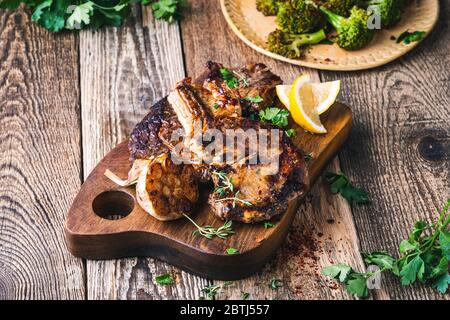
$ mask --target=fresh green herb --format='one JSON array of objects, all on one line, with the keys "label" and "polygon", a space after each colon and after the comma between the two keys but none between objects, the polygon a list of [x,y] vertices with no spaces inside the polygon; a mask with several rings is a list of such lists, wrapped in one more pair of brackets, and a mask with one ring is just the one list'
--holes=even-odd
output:
[{"label": "fresh green herb", "polygon": [[232,179],[228,177],[226,173],[223,171],[213,171],[212,174],[218,177],[219,182],[220,186],[219,184],[214,190],[214,193],[218,193],[221,197],[227,194],[228,193],[232,193],[234,190]]},{"label": "fresh green herb", "polygon": [[253,97],[247,96],[249,97],[245,97],[244,100],[252,103],[259,103],[264,101],[264,100],[261,96],[257,96]]},{"label": "fresh green herb", "polygon": [[325,175],[330,185],[331,192],[334,194],[340,193],[346,200],[350,202],[354,202],[360,204],[369,202],[368,196],[366,192],[360,188],[354,187],[350,182],[348,178],[341,172],[336,173],[328,172]]},{"label": "fresh green herb", "polygon": [[291,128],[287,130],[286,131],[287,136],[292,137],[293,137],[297,134],[296,133],[295,129]]},{"label": "fresh green herb", "polygon": [[228,248],[227,250],[226,248],[226,253],[229,255],[231,255],[239,253],[239,250],[238,250],[234,248]]},{"label": "fresh green herb", "polygon": [[426,33],[427,32],[421,31],[417,31],[411,32],[405,31],[397,38],[396,43],[398,43],[402,42],[407,45],[413,42],[419,41],[423,39]]},{"label": "fresh green herb", "polygon": [[236,88],[239,84],[239,81],[235,76],[232,71],[229,70],[225,68],[221,68],[220,71],[220,73],[223,79],[229,88],[232,89]]},{"label": "fresh green herb", "polygon": [[268,221],[267,221],[265,222],[264,223],[264,228],[267,229],[272,228],[276,225]]},{"label": "fresh green herb", "polygon": [[232,283],[228,281],[226,282],[225,282],[221,285],[211,285],[207,286],[201,290],[204,294],[205,295],[200,298],[202,300],[215,300],[218,294],[227,286],[231,284]]},{"label": "fresh green herb", "polygon": [[217,103],[215,103],[213,106],[214,109],[217,109],[221,106]]},{"label": "fresh green herb", "polygon": [[[228,194],[233,194],[234,190],[232,179],[228,177],[226,173],[222,171],[213,171],[212,174],[217,176],[219,181],[219,185],[214,189],[214,193],[217,193],[221,198]],[[237,191],[234,195],[225,198],[217,199],[216,202],[220,202],[229,200],[233,200],[233,208],[235,207],[237,202],[239,202],[247,206],[251,206],[253,204],[247,200],[241,199],[238,196],[241,191]]]},{"label": "fresh green herb", "polygon": [[285,109],[281,109],[274,107],[269,107],[259,112],[259,117],[261,121],[264,121],[269,122],[281,128],[283,128],[287,126],[288,125],[288,121],[289,111]]},{"label": "fresh green herb", "polygon": [[313,159],[313,157],[311,153],[304,155],[304,157],[305,161],[309,161]]},{"label": "fresh green herb", "polygon": [[88,27],[98,28],[104,26],[120,26],[129,15],[131,4],[138,2],[144,5],[151,4],[156,19],[162,19],[171,22],[181,17],[179,10],[185,4],[185,0],[125,0],[113,1],[114,5],[103,5],[106,1],[101,2],[96,0],[91,1],[71,0],[4,0],[0,2],[0,8],[17,9],[19,5],[23,3],[32,12],[31,19],[41,26],[53,32],[58,32],[63,29],[74,30],[79,30]]},{"label": "fresh green herb", "polygon": [[272,290],[276,290],[281,287],[282,287],[282,281],[278,279],[272,279],[269,284],[269,288],[274,289]]},{"label": "fresh green herb", "polygon": [[247,206],[252,206],[252,204],[250,201],[239,198],[238,196],[240,192],[241,191],[237,191],[234,195],[233,197],[228,197],[214,200],[217,202],[230,201],[232,200],[233,201],[232,205],[234,209],[236,205],[238,202],[243,204]]},{"label": "fresh green herb", "polygon": [[248,300],[250,296],[250,293],[246,292],[242,292],[241,295],[242,300]]},{"label": "fresh green herb", "polygon": [[144,4],[152,3],[152,10],[156,19],[160,20],[164,20],[170,23],[174,22],[176,20],[180,20],[182,16],[181,17],[180,11],[181,7],[186,6],[186,0],[162,0],[158,1],[144,0],[143,3]]},{"label": "fresh green herb", "polygon": [[225,221],[223,225],[217,229],[209,225],[201,227],[193,220],[188,216],[184,214],[184,215],[197,229],[192,233],[194,236],[199,235],[206,237],[207,239],[211,239],[216,236],[222,239],[225,239],[236,232],[232,229],[232,221]]},{"label": "fresh green herb", "polygon": [[344,284],[350,293],[362,298],[367,297],[369,293],[367,285],[368,279],[379,273],[386,271],[392,272],[395,276],[399,277],[402,285],[408,285],[417,282],[428,283],[442,294],[446,293],[450,284],[449,262],[450,260],[450,233],[448,229],[450,222],[450,199],[448,199],[437,221],[431,225],[423,221],[417,221],[414,225],[408,239],[403,240],[399,245],[399,250],[401,257],[397,259],[385,251],[379,251],[368,253],[363,253],[364,262],[368,265],[375,265],[379,267],[378,271],[362,273],[356,272],[349,266],[345,264],[339,264],[323,268],[321,272],[323,275],[331,277]]},{"label": "fresh green herb", "polygon": [[174,281],[171,276],[172,275],[165,273],[167,274],[163,274],[156,277],[155,280],[158,285],[171,285],[175,282]]},{"label": "fresh green herb", "polygon": [[238,83],[242,85],[242,87],[248,87],[250,85],[250,81],[249,80],[246,76],[246,75],[240,73],[236,71],[233,71],[233,72],[238,78]]},{"label": "fresh green herb", "polygon": [[250,83],[248,78],[244,77],[241,77],[239,80],[243,87],[245,88],[249,87]]}]

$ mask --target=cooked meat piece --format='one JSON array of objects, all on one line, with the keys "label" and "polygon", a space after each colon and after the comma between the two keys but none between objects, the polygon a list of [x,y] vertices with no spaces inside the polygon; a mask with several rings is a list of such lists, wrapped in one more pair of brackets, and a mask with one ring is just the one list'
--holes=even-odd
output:
[{"label": "cooked meat piece", "polygon": [[[228,69],[237,81],[237,85],[230,88],[227,81],[223,78],[222,65],[210,61],[202,76],[193,81],[189,78],[180,81],[165,100],[158,102],[132,133],[129,146],[132,159],[145,159],[154,158],[173,150],[176,143],[170,139],[175,129],[183,128],[184,132],[184,145],[188,150],[188,158],[195,160],[200,157],[210,160],[207,147],[210,142],[201,138],[210,129],[215,129],[222,133],[222,142],[226,142],[229,129],[245,132],[250,129],[257,135],[257,141],[239,140],[221,150],[215,150],[212,163],[197,165],[171,165],[169,171],[165,171],[159,161],[153,161],[139,178],[139,198],[145,210],[159,219],[176,218],[191,210],[196,196],[181,195],[177,193],[176,182],[167,184],[165,177],[181,177],[182,190],[187,190],[190,195],[195,195],[199,175],[207,179],[212,176],[216,191],[222,188],[222,192],[214,192],[209,196],[209,202],[215,214],[220,218],[242,221],[247,223],[267,220],[285,211],[290,201],[302,193],[305,189],[307,179],[304,160],[283,131],[271,125],[247,119],[243,116],[273,104],[275,95],[275,86],[282,83],[279,77],[270,72],[264,64],[249,65],[240,69]],[[279,162],[264,162],[257,152],[261,137],[267,138],[272,157],[279,158]],[[231,181],[232,189],[223,189],[223,174]],[[257,96],[263,98],[263,102],[253,103],[243,98]],[[276,135],[270,135],[271,130],[276,130]],[[217,172],[222,174],[220,179]]]},{"label": "cooked meat piece", "polygon": [[[276,96],[275,90],[275,86],[283,83],[280,77],[272,73],[267,66],[261,63],[251,64],[238,69],[228,69],[238,81],[238,85],[234,88],[230,89],[224,80],[221,71],[224,68],[222,64],[210,61],[206,65],[206,69],[203,73],[195,82],[208,89],[228,96],[225,100],[231,98],[241,102],[244,115],[260,110],[272,105]],[[254,98],[259,96],[264,100],[258,103],[248,101],[245,98],[249,97]]]},{"label": "cooked meat piece", "polygon": [[136,159],[149,159],[169,152],[170,142],[170,138],[173,132],[181,127],[176,114],[173,111],[172,107],[167,102],[167,98],[163,98],[151,107],[149,112],[142,121],[137,124],[131,134],[128,146],[130,153],[130,160],[133,161]]},{"label": "cooked meat piece", "polygon": [[166,157],[162,159],[154,161],[148,161],[148,165],[144,169],[138,180],[136,188],[136,194],[138,202],[144,210],[157,219],[162,221],[173,220],[183,217],[183,214],[189,214],[193,209],[198,199],[198,185],[195,176],[194,169],[189,165],[174,165],[170,159]]},{"label": "cooked meat piece", "polygon": [[[303,158],[293,145],[290,140],[282,130],[277,130],[278,135],[268,137],[271,162],[252,164],[249,161],[252,151],[245,151],[250,155],[246,157],[244,162],[237,162],[220,169],[233,184],[233,191],[225,193],[215,192],[210,195],[209,202],[215,214],[222,219],[235,220],[250,223],[270,219],[286,210],[289,202],[304,192],[307,184],[306,166]],[[263,129],[273,129],[272,126],[248,120],[241,123],[242,128],[252,128],[259,132]],[[224,183],[217,175],[212,174],[216,192]],[[279,138],[279,145],[272,144],[274,138]]]},{"label": "cooked meat piece", "polygon": [[[212,101],[217,101],[219,95],[221,100],[228,101],[234,99],[231,95],[240,94],[237,90],[228,90],[223,87],[216,88],[220,82],[216,74],[220,69],[218,64],[203,80],[203,88],[191,83],[189,79],[178,83],[168,98],[186,133],[189,148],[199,157],[203,159],[210,159],[207,150],[203,137],[208,129],[216,129],[222,132],[224,149],[217,149],[210,166],[217,171],[225,171],[231,180],[235,188],[227,193],[212,193],[209,201],[215,214],[223,219],[231,219],[246,222],[254,222],[268,219],[283,212],[289,201],[296,197],[304,191],[307,179],[303,157],[297,151],[283,131],[274,126],[236,116],[224,116],[215,112],[211,107]],[[272,151],[273,161],[278,160],[274,169],[273,162],[265,163],[251,160],[258,159],[259,138],[265,136],[268,140]],[[255,141],[249,141],[245,139],[233,139],[233,144],[226,143],[232,133],[236,134],[237,130],[243,132],[254,132]],[[220,190],[222,181],[213,175],[214,186]],[[261,87],[258,92],[264,92],[266,96],[275,88],[268,89]],[[271,129],[276,130],[276,136],[268,137]],[[247,70],[255,70],[259,68],[255,67]],[[204,87],[211,93],[205,92]],[[211,90],[211,83],[215,85]]]}]

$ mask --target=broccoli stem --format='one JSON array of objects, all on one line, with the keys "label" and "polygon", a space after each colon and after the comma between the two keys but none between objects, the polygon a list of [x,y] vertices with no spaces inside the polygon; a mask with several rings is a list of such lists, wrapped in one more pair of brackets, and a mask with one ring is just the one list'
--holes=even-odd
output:
[{"label": "broccoli stem", "polygon": [[325,39],[326,39],[326,35],[323,29],[313,33],[297,35],[294,35],[293,38],[292,44],[288,47],[295,52],[297,56],[300,56],[301,52],[301,48],[306,45],[311,45],[316,44],[320,42]]},{"label": "broccoli stem", "polygon": [[323,7],[318,8],[325,14],[329,22],[331,23],[338,33],[341,31],[342,25],[347,19],[334,13],[327,9]]},{"label": "broccoli stem", "polygon": [[297,35],[296,34],[294,42],[292,43],[299,46],[307,44],[316,44],[320,42],[326,38],[326,35],[323,29],[320,29],[320,30],[313,33]]}]

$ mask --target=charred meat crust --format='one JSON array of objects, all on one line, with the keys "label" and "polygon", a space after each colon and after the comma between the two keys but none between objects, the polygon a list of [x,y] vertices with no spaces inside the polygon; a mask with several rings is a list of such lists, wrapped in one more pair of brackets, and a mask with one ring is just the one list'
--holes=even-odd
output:
[{"label": "charred meat crust", "polygon": [[157,102],[150,108],[150,112],[144,117],[142,121],[137,124],[131,133],[128,145],[130,156],[130,161],[132,162],[137,159],[146,159],[167,153],[172,146],[170,143],[170,138],[173,132],[181,127],[177,117],[172,108],[165,97]]}]

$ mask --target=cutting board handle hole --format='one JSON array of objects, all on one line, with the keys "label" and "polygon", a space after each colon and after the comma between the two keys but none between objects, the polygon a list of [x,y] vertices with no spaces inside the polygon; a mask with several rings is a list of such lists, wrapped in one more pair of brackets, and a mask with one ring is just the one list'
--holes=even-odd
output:
[{"label": "cutting board handle hole", "polygon": [[102,218],[110,220],[118,220],[123,218],[129,215],[133,210],[135,205],[135,201],[133,196],[124,191],[116,190],[109,190],[111,191],[106,191],[97,195],[92,204],[92,206],[94,213]]}]

